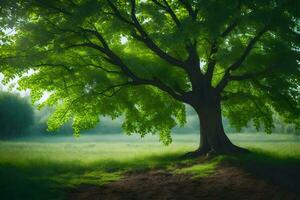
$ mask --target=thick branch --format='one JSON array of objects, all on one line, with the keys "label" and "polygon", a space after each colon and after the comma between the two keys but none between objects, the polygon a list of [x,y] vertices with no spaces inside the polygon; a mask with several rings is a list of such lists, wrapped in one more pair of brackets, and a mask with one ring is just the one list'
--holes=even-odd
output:
[{"label": "thick branch", "polygon": [[[188,53],[188,58],[184,61],[185,65],[184,67],[186,72],[187,72],[192,85],[200,85],[199,81],[202,77],[201,76],[202,74],[200,68],[200,63],[199,56],[197,50],[197,41],[193,41],[192,39],[189,39],[186,44],[186,49]],[[163,0],[164,4],[161,3],[157,0],[152,0],[153,2],[168,12],[179,29],[181,25],[181,24],[179,20],[170,6],[167,1],[168,0]]]},{"label": "thick branch", "polygon": [[[132,22],[127,20],[120,12],[116,6],[109,0],[107,0],[116,17],[133,27],[137,32],[133,32],[133,37],[138,40],[142,42],[159,57],[166,61],[170,64],[178,67],[183,69],[187,72],[190,79],[193,85],[199,85],[199,75],[201,72],[199,66],[199,58],[196,47],[196,42],[192,42],[186,45],[189,56],[187,60],[183,61],[177,59],[170,55],[164,51],[157,45],[155,43],[144,29],[139,21],[136,16],[136,0],[131,0],[131,18]],[[177,25],[179,21],[175,14],[169,5],[166,0],[164,0],[164,4],[163,4],[156,0],[152,1],[157,4],[157,5],[167,10],[168,13],[172,16],[173,20],[177,21]],[[167,90],[165,86],[161,87],[159,88],[171,92],[168,88]],[[158,84],[151,81],[150,82],[156,86]],[[174,94],[173,93],[173,97],[180,98]],[[190,8],[188,3],[186,6]],[[145,81],[148,82],[150,81]]]},{"label": "thick branch", "polygon": [[213,57],[214,54],[217,53],[218,49],[217,43],[218,42],[214,41],[211,46],[210,52],[208,56],[208,66],[206,74],[205,74],[209,82],[211,82],[213,75],[216,63],[216,61]]},{"label": "thick branch", "polygon": [[188,44],[187,43],[186,47],[189,56],[188,57],[185,61],[185,70],[187,74],[192,85],[193,90],[199,90],[199,86],[202,85],[203,81],[203,73],[201,72],[200,65],[200,61],[197,49],[197,42],[192,42]]}]

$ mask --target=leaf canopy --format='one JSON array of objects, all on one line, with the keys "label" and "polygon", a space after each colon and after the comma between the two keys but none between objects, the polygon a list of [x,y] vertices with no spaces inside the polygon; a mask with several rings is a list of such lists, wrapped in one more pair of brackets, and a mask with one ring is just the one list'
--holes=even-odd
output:
[{"label": "leaf canopy", "polygon": [[[8,81],[20,75],[20,89],[31,89],[32,100],[37,101],[48,91],[50,96],[41,106],[47,105],[56,106],[56,111],[49,120],[49,129],[55,129],[72,119],[75,133],[95,126],[99,121],[99,115],[124,118],[123,128],[129,133],[137,132],[141,134],[160,132],[161,140],[167,144],[171,142],[170,129],[176,125],[185,123],[185,107],[183,103],[191,103],[184,98],[195,91],[203,91],[203,85],[209,85],[219,91],[223,101],[223,113],[237,127],[245,126],[252,119],[258,128],[262,122],[269,133],[273,125],[272,113],[277,112],[289,122],[299,122],[300,108],[299,101],[300,69],[299,63],[300,59],[300,2],[296,0],[227,0],[199,1],[168,0],[12,0],[3,0],[1,4],[1,27],[1,70]],[[15,33],[8,35],[7,28],[12,28]]]}]

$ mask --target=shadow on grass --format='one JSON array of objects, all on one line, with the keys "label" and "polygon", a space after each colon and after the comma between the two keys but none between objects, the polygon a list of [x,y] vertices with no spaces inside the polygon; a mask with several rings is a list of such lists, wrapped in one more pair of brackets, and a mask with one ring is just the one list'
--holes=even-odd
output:
[{"label": "shadow on grass", "polygon": [[300,158],[279,156],[278,155],[256,149],[254,149],[253,152],[247,155],[243,155],[235,157],[229,157],[228,161],[245,169],[245,170],[259,178],[263,179],[280,186],[285,189],[300,195],[299,185],[300,175]]},{"label": "shadow on grass", "polygon": [[38,200],[43,199],[63,199],[63,194],[59,189],[58,191],[58,186],[55,182],[51,181],[41,181],[39,178],[40,174],[38,172],[33,176],[25,171],[15,166],[11,165],[6,165],[0,164],[0,192],[1,190],[0,199],[4,200],[9,199],[13,200],[26,199]]},{"label": "shadow on grass", "polygon": [[27,161],[24,163],[0,163],[0,199],[8,199],[12,200],[17,199],[28,199],[32,200],[39,199],[64,199],[65,193],[68,189],[76,187],[80,185],[101,185],[121,178],[123,173],[132,172],[142,172],[152,169],[169,167],[176,163],[181,163],[188,162],[187,160],[183,160],[178,154],[164,154],[164,155],[144,157],[120,160],[102,160],[91,163],[86,163],[78,161],[66,162],[50,162],[46,160],[39,160]]},{"label": "shadow on grass", "polygon": [[[71,161],[51,162],[46,159],[42,160],[34,160],[23,163],[14,162],[6,163],[0,162],[0,191],[1,189],[0,199],[63,199],[68,189],[77,187],[80,185],[101,185],[111,181],[120,179],[124,173],[133,172],[141,172],[153,169],[175,169],[179,166],[188,166],[194,164],[199,164],[199,161],[183,159],[182,154],[176,153],[171,154],[166,154],[143,157],[138,157],[130,159],[104,159],[90,163],[86,163],[79,161]],[[299,187],[298,183],[300,178],[300,158],[277,156],[273,154],[257,150],[254,150],[252,154],[232,157],[221,157],[221,161],[228,162],[240,166],[258,177],[272,182],[300,195]],[[195,167],[189,167],[189,171],[203,172],[203,164]],[[208,169],[213,171],[214,167],[209,165]],[[204,163],[208,164],[215,160],[211,160]]]}]

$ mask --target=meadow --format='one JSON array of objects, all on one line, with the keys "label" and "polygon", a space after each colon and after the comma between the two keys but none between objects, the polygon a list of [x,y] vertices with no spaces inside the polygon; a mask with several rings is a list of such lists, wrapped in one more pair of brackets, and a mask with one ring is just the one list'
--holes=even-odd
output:
[{"label": "meadow", "polygon": [[[82,136],[78,138],[53,136],[34,138],[27,138],[11,141],[0,141],[0,199],[64,199],[70,190],[82,185],[100,185],[121,179],[127,172],[141,172],[153,169],[166,169],[175,173],[191,173],[195,178],[211,174],[219,163],[225,161],[232,162],[251,170],[259,175],[276,180],[287,187],[294,187],[290,180],[291,176],[294,180],[300,176],[296,169],[300,169],[300,136],[276,134],[267,135],[263,133],[249,134],[230,134],[229,136],[234,143],[250,149],[254,153],[244,156],[232,157],[220,156],[204,163],[193,164],[194,161],[184,159],[180,156],[189,151],[196,149],[199,139],[197,134],[174,135],[172,145],[165,146],[158,142],[158,136],[148,136],[141,138],[137,136],[115,135],[96,135]],[[185,164],[191,163],[189,167],[178,169],[178,163]],[[286,172],[282,175],[282,169]],[[275,176],[274,173],[280,174]]]}]

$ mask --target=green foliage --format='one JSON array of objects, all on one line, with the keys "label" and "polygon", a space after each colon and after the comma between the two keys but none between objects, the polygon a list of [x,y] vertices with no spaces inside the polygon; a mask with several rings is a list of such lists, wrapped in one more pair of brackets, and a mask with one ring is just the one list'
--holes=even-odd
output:
[{"label": "green foliage", "polygon": [[[67,122],[72,121],[74,132],[77,136],[81,130],[93,127],[99,122],[99,115],[115,118],[124,117],[123,129],[129,134],[138,132],[142,137],[147,133],[160,133],[160,140],[166,144],[171,142],[170,129],[176,125],[186,123],[183,103],[189,103],[185,98],[191,93],[196,93],[195,88],[206,95],[205,90],[193,82],[187,69],[179,68],[175,61],[183,61],[186,66],[192,54],[191,49],[195,43],[196,55],[203,65],[197,75],[201,77],[208,73],[209,63],[215,62],[212,81],[203,85],[212,85],[215,89],[229,74],[233,77],[244,77],[240,80],[230,79],[222,93],[224,114],[237,129],[245,126],[251,120],[257,128],[263,126],[269,134],[274,124],[272,117],[273,113],[279,113],[283,118],[299,125],[300,108],[299,93],[300,72],[299,63],[300,58],[299,49],[299,13],[300,6],[299,1],[270,0],[264,1],[258,0],[248,1],[244,0],[216,1],[170,1],[136,1],[135,14],[136,20],[132,14],[132,2],[120,0],[114,1],[103,0],[93,1],[89,0],[75,1],[59,0],[49,1],[14,0],[1,2],[1,47],[0,52],[1,62],[0,69],[5,75],[6,82],[20,76],[20,89],[31,89],[32,101],[37,102],[45,92],[51,92],[49,99],[40,105],[56,106],[56,111],[48,121],[49,130],[55,130]],[[13,28],[16,33],[11,35],[4,34],[7,28]],[[229,70],[230,66],[241,58],[237,68]],[[213,45],[217,45],[217,51],[210,53]],[[134,24],[134,20],[140,21],[141,28]],[[230,25],[234,27],[224,34]],[[126,42],[121,42],[121,38],[126,38]]]},{"label": "green foliage", "polygon": [[33,126],[34,120],[34,114],[33,109],[29,102],[28,103],[28,99],[22,98],[17,95],[12,94],[5,92],[1,92],[0,95],[0,138],[10,138],[23,136],[27,134],[32,124]]}]

